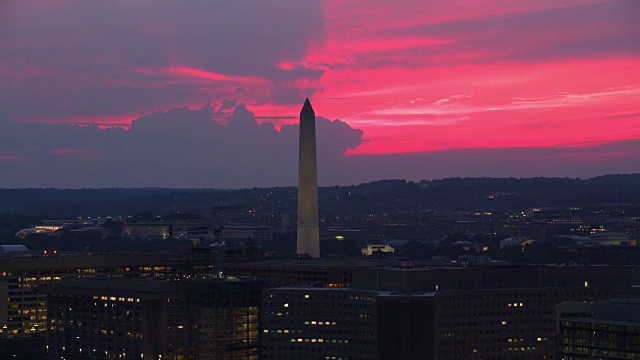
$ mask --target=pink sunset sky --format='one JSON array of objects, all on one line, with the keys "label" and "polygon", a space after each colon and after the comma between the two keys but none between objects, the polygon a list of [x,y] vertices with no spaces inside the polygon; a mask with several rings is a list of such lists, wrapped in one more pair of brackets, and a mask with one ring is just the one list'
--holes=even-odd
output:
[{"label": "pink sunset sky", "polygon": [[[640,165],[640,2],[599,0],[473,1],[410,0],[404,1],[89,1],[6,1],[0,5],[0,170],[10,175],[0,179],[0,187],[90,187],[135,186],[224,187],[295,185],[295,145],[298,114],[305,97],[309,97],[317,115],[326,118],[319,121],[320,183],[326,185],[355,183],[386,178],[429,179],[456,176],[558,176],[581,177],[637,172]],[[39,170],[51,174],[46,179],[37,175]],[[164,157],[165,164],[149,158]]]}]

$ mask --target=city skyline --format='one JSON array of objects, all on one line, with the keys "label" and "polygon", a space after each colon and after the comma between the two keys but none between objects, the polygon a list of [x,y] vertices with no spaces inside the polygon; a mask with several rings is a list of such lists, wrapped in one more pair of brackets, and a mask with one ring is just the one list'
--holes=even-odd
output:
[{"label": "city skyline", "polygon": [[392,178],[419,180],[462,176],[525,177],[541,176],[590,177],[611,173],[631,173],[640,168],[640,93],[638,3],[634,1],[534,1],[510,3],[489,0],[471,4],[410,1],[399,5],[394,2],[276,1],[267,3],[201,2],[175,4],[168,2],[3,2],[0,6],[0,45],[6,50],[0,62],[0,187],[171,187],[222,188],[288,186],[296,184],[297,113],[302,100],[308,96],[317,111],[319,185],[345,185]]}]

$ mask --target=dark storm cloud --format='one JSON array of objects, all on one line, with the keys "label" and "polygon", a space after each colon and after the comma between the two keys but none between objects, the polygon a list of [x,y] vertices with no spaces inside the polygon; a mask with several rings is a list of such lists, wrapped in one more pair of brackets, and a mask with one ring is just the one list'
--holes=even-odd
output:
[{"label": "dark storm cloud", "polygon": [[[0,103],[5,119],[74,116],[97,116],[138,113],[159,108],[168,108],[177,104],[226,96],[233,85],[215,82],[212,91],[203,92],[201,88],[206,81],[195,79],[188,81],[163,73],[164,69],[177,66],[202,70],[232,77],[256,77],[271,83],[271,89],[281,89],[294,98],[285,98],[277,93],[264,93],[256,95],[258,101],[298,101],[317,90],[322,71],[302,66],[283,69],[277,65],[281,62],[295,62],[303,59],[310,43],[321,42],[324,35],[324,24],[319,1],[213,1],[196,0],[183,2],[165,1],[90,1],[45,3],[34,1],[4,1],[0,3],[0,46],[3,54],[0,60]],[[301,87],[301,81],[310,85]]]},{"label": "dark storm cloud", "polygon": [[[114,129],[101,130],[95,127],[86,126],[10,123],[0,123],[0,170],[4,175],[0,180],[0,187],[139,187],[148,186],[171,187],[203,187],[236,188],[241,187],[295,185],[297,177],[297,153],[298,125],[285,125],[279,133],[271,124],[257,124],[253,113],[242,103],[236,106],[224,125],[211,119],[222,115],[208,104],[200,109],[175,108],[166,112],[157,112],[134,120],[130,130]],[[352,128],[344,122],[317,117],[318,155],[321,171],[320,180],[341,169],[330,166],[340,162],[346,150],[358,146],[362,140],[362,131]]]}]

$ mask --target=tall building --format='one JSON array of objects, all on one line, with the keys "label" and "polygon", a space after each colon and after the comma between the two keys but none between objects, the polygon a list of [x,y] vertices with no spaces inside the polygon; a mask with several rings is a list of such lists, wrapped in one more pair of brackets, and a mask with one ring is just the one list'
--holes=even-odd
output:
[{"label": "tall building", "polygon": [[313,258],[318,258],[320,254],[319,247],[318,202],[317,169],[315,125],[315,113],[307,97],[300,114],[299,159],[298,198],[297,246],[297,253],[302,254],[307,254]]},{"label": "tall building", "polygon": [[303,359],[376,359],[376,346],[377,342],[375,292],[306,287],[300,288],[282,288],[270,289],[265,292],[263,306],[262,358],[266,360]]},{"label": "tall building", "polygon": [[182,359],[205,360],[220,360],[235,359],[257,360],[259,356],[259,341],[260,311],[263,282],[251,279],[191,279],[177,281],[177,302],[180,309],[179,318],[185,322],[186,334],[185,345],[186,353],[177,352],[177,360]]}]

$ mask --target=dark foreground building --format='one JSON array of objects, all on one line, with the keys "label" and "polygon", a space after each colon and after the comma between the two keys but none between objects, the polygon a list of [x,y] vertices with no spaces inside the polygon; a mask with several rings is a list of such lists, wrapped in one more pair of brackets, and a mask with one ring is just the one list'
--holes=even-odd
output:
[{"label": "dark foreground building", "polygon": [[169,303],[175,296],[175,284],[171,282],[148,280],[102,279],[77,279],[65,279],[60,286],[47,289],[48,301],[47,359],[149,359],[170,358],[168,329],[169,325]]},{"label": "dark foreground building", "polygon": [[618,296],[622,294],[640,294],[639,289],[623,288],[556,288],[520,289],[494,289],[463,291],[444,291],[436,294],[435,317],[434,323],[435,335],[434,359],[505,359],[556,359],[556,348],[554,339],[556,334],[555,311],[556,304],[565,301],[596,301]]},{"label": "dark foreground building", "polygon": [[166,261],[175,254],[130,254],[88,255],[81,255],[4,258],[0,261],[0,337],[22,337],[43,334],[47,327],[47,295],[42,289],[59,284],[62,279],[77,277],[147,278],[164,276],[173,269]]},{"label": "dark foreground building", "polygon": [[60,285],[48,289],[47,359],[141,359],[198,360],[239,359],[258,360],[259,319],[262,290],[261,281],[234,279],[193,279],[172,281],[116,279],[79,279],[66,279]]},{"label": "dark foreground building", "polygon": [[557,339],[558,359],[567,360],[575,360],[598,359],[602,360],[625,359],[640,359],[640,298],[621,298],[597,303],[583,302],[566,302],[558,305],[558,334]]},{"label": "dark foreground building", "polygon": [[317,287],[297,287],[268,289],[263,297],[263,359],[356,359],[506,359],[556,359],[555,336],[556,332],[555,305],[561,301],[584,299],[597,300],[621,294],[640,293],[630,288],[584,288],[495,289],[405,293],[401,292],[336,289]]},{"label": "dark foreground building", "polygon": [[185,325],[184,352],[179,353],[185,359],[212,360],[242,359],[253,360],[259,359],[259,327],[262,287],[262,281],[244,280],[202,279],[181,281],[177,282],[177,303],[180,308],[180,317]]},{"label": "dark foreground building", "polygon": [[429,358],[433,348],[433,293],[407,295],[381,291],[368,291],[348,289],[336,289],[317,287],[297,287],[295,288],[279,288],[267,290],[263,296],[263,333],[262,352],[264,360],[305,359],[348,359],[355,360]]},{"label": "dark foreground building", "polygon": [[[477,359],[556,359],[556,304],[565,301],[599,301],[620,296],[640,295],[640,288],[632,287],[637,273],[633,267],[589,266],[551,266],[489,265],[475,268],[449,266],[415,269],[360,267],[352,269],[352,288],[330,288],[322,285],[268,289],[263,298],[263,341],[262,348],[264,359],[304,358],[331,359],[436,359],[440,360]],[[285,269],[280,268],[279,276],[286,276]]]}]

